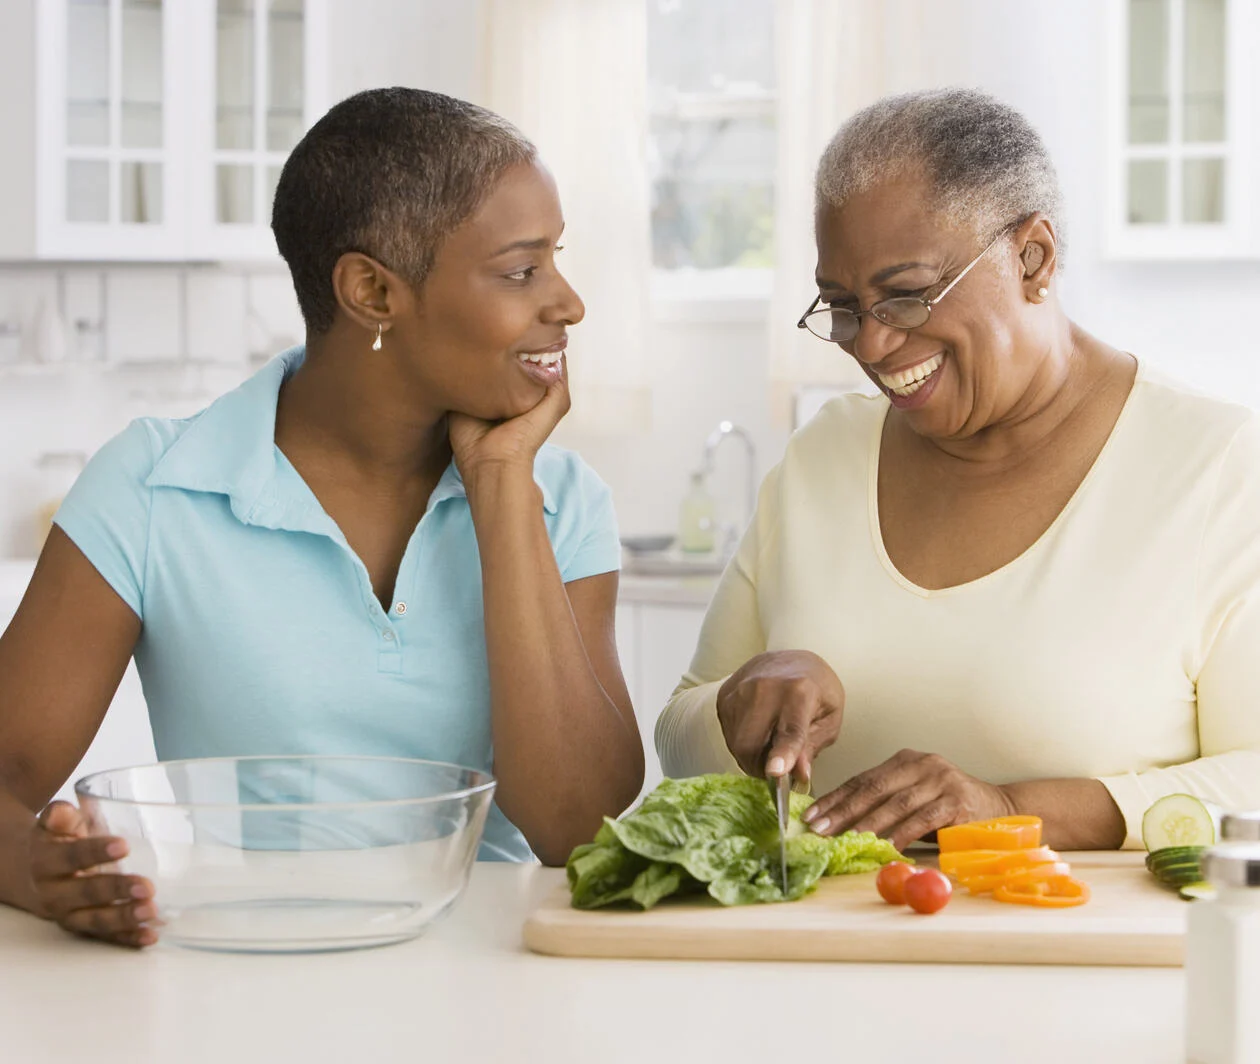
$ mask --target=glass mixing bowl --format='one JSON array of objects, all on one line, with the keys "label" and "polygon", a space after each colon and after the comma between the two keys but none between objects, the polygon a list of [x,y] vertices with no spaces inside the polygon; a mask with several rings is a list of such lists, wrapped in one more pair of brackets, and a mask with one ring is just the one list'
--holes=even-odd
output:
[{"label": "glass mixing bowl", "polygon": [[343,949],[389,944],[415,937],[452,907],[464,889],[478,848],[496,782],[487,773],[447,763],[395,758],[338,756],[281,756],[184,760],[98,773],[77,781],[74,791],[94,833],[127,839],[131,853],[108,869],[147,877],[155,884],[159,937],[185,946],[232,951],[289,952]]}]

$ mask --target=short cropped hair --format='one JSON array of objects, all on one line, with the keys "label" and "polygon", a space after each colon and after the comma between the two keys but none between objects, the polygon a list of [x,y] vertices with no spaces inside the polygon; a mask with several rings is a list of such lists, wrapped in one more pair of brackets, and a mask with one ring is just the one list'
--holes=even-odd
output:
[{"label": "short cropped hair", "polygon": [[537,149],[513,125],[487,109],[434,92],[398,87],[364,91],[339,102],[311,128],[292,151],[279,177],[272,209],[272,227],[280,253],[288,265],[307,330],[325,333],[333,324],[337,304],[332,285],[333,268],[341,255],[354,250],[371,256],[419,288],[432,266],[440,243],[478,209],[503,173],[515,165],[534,162]]}]

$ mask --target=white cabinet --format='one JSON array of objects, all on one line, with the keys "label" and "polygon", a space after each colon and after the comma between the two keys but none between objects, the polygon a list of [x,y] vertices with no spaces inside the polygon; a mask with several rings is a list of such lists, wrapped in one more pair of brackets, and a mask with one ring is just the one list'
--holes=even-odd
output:
[{"label": "white cabinet", "polygon": [[14,259],[97,260],[255,259],[276,254],[269,227],[270,201],[283,158],[325,107],[326,0],[7,0],[0,8],[0,81],[7,94],[0,125],[12,171],[0,179],[0,257]]},{"label": "white cabinet", "polygon": [[1108,250],[1112,257],[1142,259],[1231,259],[1260,257],[1260,167],[1252,128],[1257,110],[1254,52],[1260,40],[1260,17],[1253,0],[1110,0],[1111,76],[1108,167]]},{"label": "white cabinet", "polygon": [[106,258],[113,248],[126,248],[129,258],[171,258],[182,251],[185,212],[181,113],[185,88],[175,52],[177,20],[172,19],[161,0],[69,0],[39,4],[36,31],[36,251],[47,258]]},{"label": "white cabinet", "polygon": [[697,643],[705,611],[704,603],[658,603],[637,598],[629,599],[624,594],[618,606],[616,619],[619,656],[635,709],[645,753],[645,776],[643,793],[652,790],[663,777],[654,742],[654,730],[657,718],[689,665]]},{"label": "white cabinet", "polygon": [[203,0],[190,6],[193,42],[213,41],[212,47],[196,46],[189,49],[190,79],[212,90],[195,104],[200,134],[189,182],[195,210],[190,214],[190,241],[195,257],[238,260],[277,255],[270,224],[271,203],[283,163],[302,135],[322,114],[326,105],[326,12],[322,0]]}]

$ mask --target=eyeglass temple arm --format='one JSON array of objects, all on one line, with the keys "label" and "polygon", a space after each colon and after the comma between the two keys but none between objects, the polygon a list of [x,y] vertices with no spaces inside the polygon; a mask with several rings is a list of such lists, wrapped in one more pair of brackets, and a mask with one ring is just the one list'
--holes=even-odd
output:
[{"label": "eyeglass temple arm", "polygon": [[822,298],[821,295],[816,296],[810,306],[797,322],[797,328],[807,328],[805,320],[818,306]]},{"label": "eyeglass temple arm", "polygon": [[928,306],[934,306],[974,268],[987,253],[1005,234],[1006,229],[997,236],[933,299],[926,301]]}]

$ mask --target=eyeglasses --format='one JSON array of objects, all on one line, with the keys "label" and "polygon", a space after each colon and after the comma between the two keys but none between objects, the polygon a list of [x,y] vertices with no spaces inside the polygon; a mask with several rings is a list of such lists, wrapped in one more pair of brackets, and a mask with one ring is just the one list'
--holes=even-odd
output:
[{"label": "eyeglasses", "polygon": [[932,309],[955,287],[1006,233],[1005,228],[938,294],[932,300],[914,296],[895,297],[875,302],[867,311],[855,311],[832,306],[817,307],[823,296],[817,296],[797,324],[797,328],[805,328],[821,339],[839,344],[849,343],[856,338],[860,329],[860,318],[867,314],[884,324],[897,329],[908,330],[923,326],[930,318]]}]

